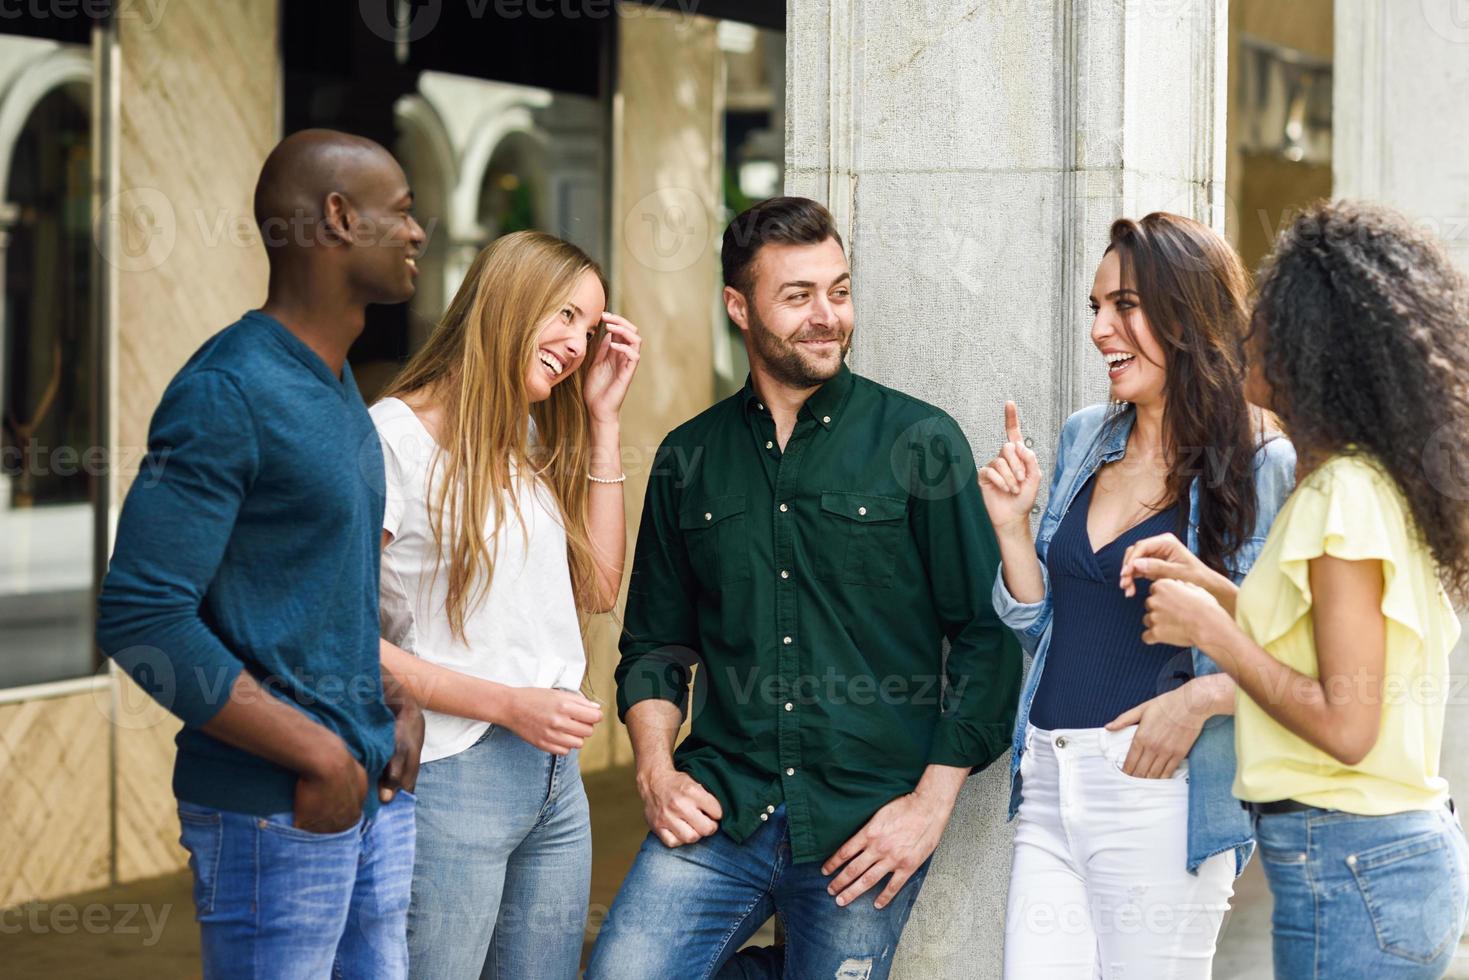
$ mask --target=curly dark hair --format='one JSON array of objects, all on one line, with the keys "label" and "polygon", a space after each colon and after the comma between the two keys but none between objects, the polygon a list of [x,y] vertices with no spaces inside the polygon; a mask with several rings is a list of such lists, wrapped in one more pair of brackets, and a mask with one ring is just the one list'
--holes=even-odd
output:
[{"label": "curly dark hair", "polygon": [[1371,456],[1401,489],[1418,530],[1430,550],[1446,588],[1455,596],[1469,595],[1469,483],[1452,471],[1469,460],[1469,282],[1432,238],[1391,209],[1355,201],[1319,202],[1300,213],[1280,235],[1260,271],[1249,345],[1272,392],[1273,406],[1302,460],[1313,466],[1351,447]]},{"label": "curly dark hair", "polygon": [[[1179,537],[1186,529],[1190,488],[1196,480],[1199,488],[1198,557],[1211,568],[1227,573],[1230,561],[1253,533],[1258,507],[1254,474],[1257,445],[1264,436],[1244,397],[1245,356],[1244,342],[1249,320],[1249,276],[1239,256],[1221,235],[1195,220],[1164,212],[1154,212],[1137,221],[1124,218],[1112,223],[1107,251],[1118,251],[1124,282],[1135,288],[1166,361],[1164,436],[1173,459],[1161,504],[1180,503]],[[1135,349],[1141,349],[1131,327],[1124,321],[1121,330]],[[1113,411],[1108,423],[1115,425],[1131,406]]]}]

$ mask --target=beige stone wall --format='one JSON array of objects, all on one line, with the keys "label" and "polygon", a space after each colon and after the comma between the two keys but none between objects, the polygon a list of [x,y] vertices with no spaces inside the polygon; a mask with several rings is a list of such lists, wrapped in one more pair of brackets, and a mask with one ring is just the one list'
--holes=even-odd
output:
[{"label": "beige stone wall", "polygon": [[109,882],[111,857],[109,761],[109,726],[105,708],[110,692],[104,680],[95,691],[0,705],[0,800],[0,842],[0,908],[104,886]]},{"label": "beige stone wall", "polygon": [[[617,89],[615,93],[611,222],[612,310],[632,319],[644,336],[644,357],[622,416],[630,561],[649,467],[658,444],[669,429],[707,407],[714,399],[712,356],[720,277],[716,241],[722,232],[721,203],[723,60],[715,39],[715,21],[700,17],[680,17],[649,12],[620,20]],[[632,762],[625,730],[615,719],[613,672],[616,662],[618,621],[602,616],[589,637],[592,694],[606,705],[609,722],[601,726],[582,752],[582,767],[589,771]]]}]

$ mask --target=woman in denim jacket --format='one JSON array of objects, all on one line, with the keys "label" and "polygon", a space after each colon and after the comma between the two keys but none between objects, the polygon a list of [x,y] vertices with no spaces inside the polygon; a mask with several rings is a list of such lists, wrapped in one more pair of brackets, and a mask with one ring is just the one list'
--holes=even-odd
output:
[{"label": "woman in denim jacket", "polygon": [[1021,698],[1012,745],[1010,817],[1018,815],[1008,904],[1005,970],[1006,977],[1158,976],[1206,978],[1234,879],[1252,851],[1250,821],[1232,794],[1234,682],[1196,650],[1143,644],[1141,622],[1149,585],[1120,579],[1132,543],[1173,530],[1208,565],[1238,580],[1247,572],[1293,482],[1295,455],[1287,440],[1266,433],[1263,415],[1243,398],[1247,274],[1230,246],[1208,227],[1172,214],[1116,221],[1091,294],[1092,338],[1109,372],[1111,403],[1079,410],[1062,427],[1047,506],[1033,543],[1028,522],[1041,482],[1038,462],[1025,443],[1013,403],[1006,404],[1007,443],[979,475],[985,501],[1001,545],[1003,564],[994,586],[994,606],[1033,659]]}]

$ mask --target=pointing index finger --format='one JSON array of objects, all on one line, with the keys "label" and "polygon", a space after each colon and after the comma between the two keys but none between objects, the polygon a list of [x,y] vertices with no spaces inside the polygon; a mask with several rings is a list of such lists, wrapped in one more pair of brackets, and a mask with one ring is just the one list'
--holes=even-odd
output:
[{"label": "pointing index finger", "polygon": [[1018,418],[1018,410],[1016,404],[1013,400],[1008,400],[1005,404],[1005,420],[1007,439],[1012,442],[1024,442]]}]

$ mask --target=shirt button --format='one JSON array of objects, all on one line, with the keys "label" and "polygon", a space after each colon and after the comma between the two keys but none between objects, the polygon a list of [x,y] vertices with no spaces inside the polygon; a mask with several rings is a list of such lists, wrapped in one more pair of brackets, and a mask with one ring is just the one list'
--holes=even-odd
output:
[{"label": "shirt button", "polygon": [[1067,739],[1065,736],[1061,736],[1056,740],[1055,744],[1057,748],[1062,749],[1066,747],[1067,743]]},{"label": "shirt button", "polygon": [[779,506],[779,510],[783,513],[788,511],[788,505],[785,503],[781,503]]},{"label": "shirt button", "polygon": [[859,516],[865,516],[867,512],[867,508],[864,506],[858,508],[858,512]]},{"label": "shirt button", "polygon": [[781,570],[780,575],[781,579],[789,579],[789,570]]},{"label": "shirt button", "polygon": [[793,702],[785,702],[784,709],[789,712],[789,711],[793,711],[794,707]]},{"label": "shirt button", "polygon": [[788,776],[793,776],[795,773],[795,769],[787,767],[784,773]]},{"label": "shirt button", "polygon": [[775,809],[774,805],[767,805],[766,810],[766,814],[773,814]]},{"label": "shirt button", "polygon": [[759,813],[759,819],[763,822],[768,820],[768,815],[765,813]]},{"label": "shirt button", "polygon": [[773,441],[767,441],[765,444],[765,448],[768,450],[773,448]]},{"label": "shirt button", "polygon": [[792,636],[784,636],[782,642],[786,645],[790,645],[793,641]]},{"label": "shirt button", "polygon": [[712,521],[712,512],[706,512],[704,516],[706,521]]},{"label": "shirt button", "polygon": [[832,421],[830,416],[823,416],[822,420],[824,424],[828,424]]}]

